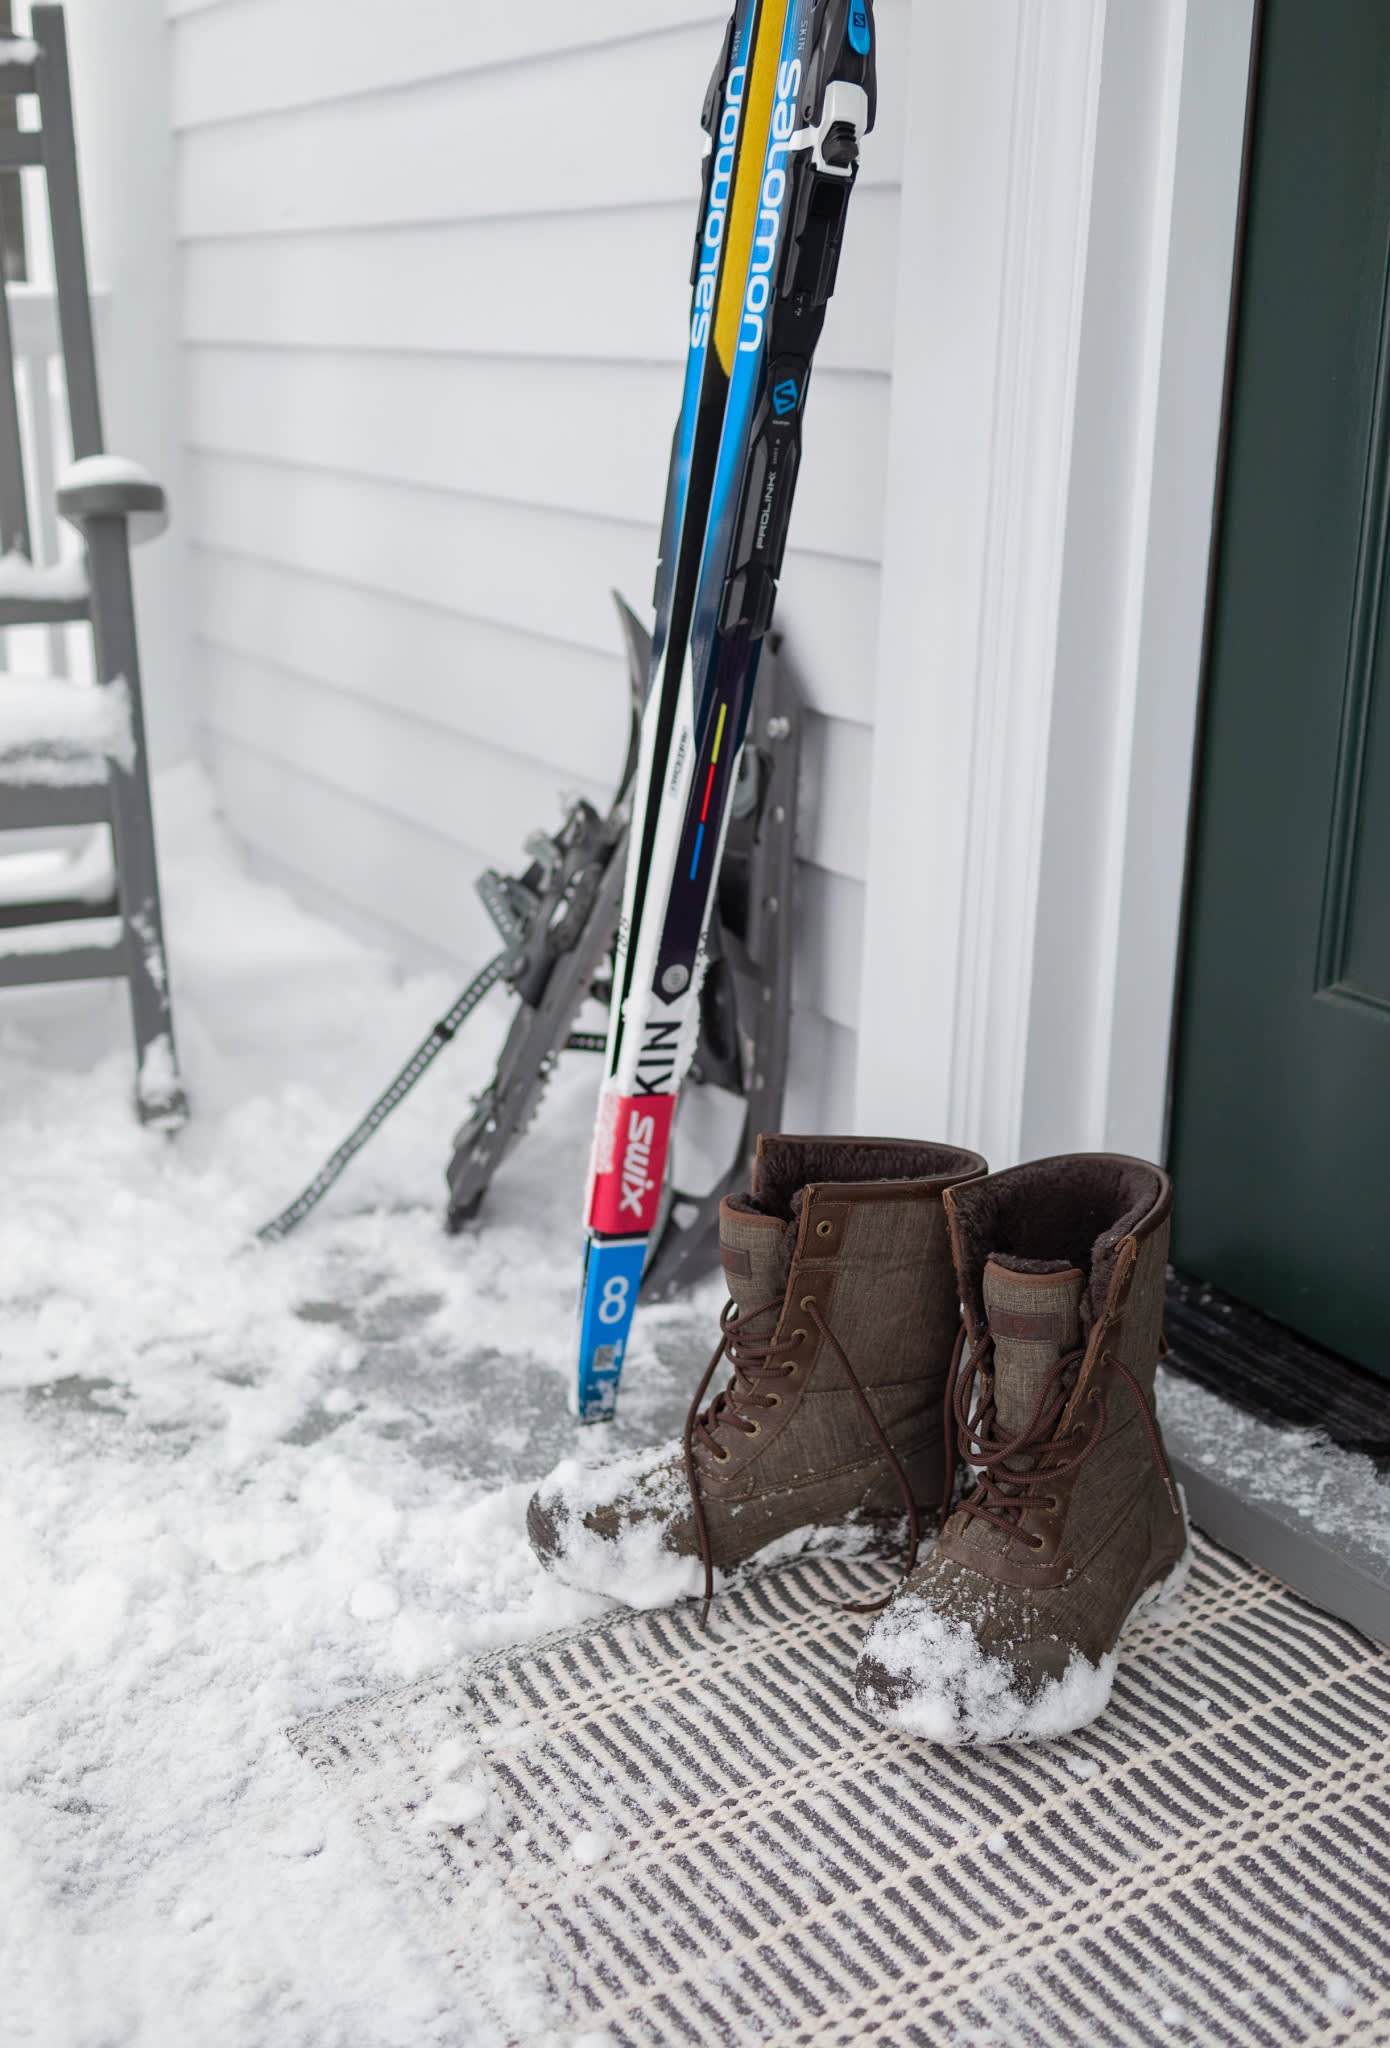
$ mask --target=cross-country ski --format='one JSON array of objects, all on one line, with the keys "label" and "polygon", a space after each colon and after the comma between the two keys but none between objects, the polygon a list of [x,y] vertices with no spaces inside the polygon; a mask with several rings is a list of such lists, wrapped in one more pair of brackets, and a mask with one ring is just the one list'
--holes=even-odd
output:
[{"label": "cross-country ski", "polygon": [[812,359],[834,283],[850,193],[875,109],[873,22],[869,0],[743,0],[732,18],[703,112],[708,144],[692,279],[689,357],[669,479],[656,587],[652,685],[646,708],[617,949],[607,1055],[591,1158],[574,1398],[579,1416],[596,1421],[612,1414],[649,1237],[656,1219],[678,1091],[695,1049],[705,939],[736,769],[786,540]]}]

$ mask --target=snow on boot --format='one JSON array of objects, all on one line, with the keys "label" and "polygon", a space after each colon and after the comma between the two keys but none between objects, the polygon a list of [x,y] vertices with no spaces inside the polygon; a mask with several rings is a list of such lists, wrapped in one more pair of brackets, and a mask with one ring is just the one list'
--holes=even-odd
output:
[{"label": "snow on boot", "polygon": [[1117,1155],[1071,1155],[1021,1166],[956,1189],[945,1197],[969,1343],[968,1359],[955,1373],[952,1398],[960,1458],[975,1469],[976,1483],[949,1517],[931,1557],[908,1577],[866,1638],[856,1679],[860,1704],[883,1724],[945,1744],[1035,1740],[1065,1733],[1094,1719],[1109,1701],[1122,1628],[1138,1603],[1179,1587],[1189,1558],[1185,1520],[1152,1407],[1163,1307],[1172,1184],[1159,1168]]},{"label": "snow on boot", "polygon": [[[589,1467],[566,1460],[543,1482],[527,1510],[529,1539],[542,1562],[568,1583],[646,1607],[703,1591],[707,1602],[720,1577],[776,1544],[781,1555],[830,1544],[847,1524],[907,1517],[914,1555],[919,1507],[937,1508],[945,1475],[944,1396],[960,1313],[942,1202],[945,1188],[986,1171],[974,1153],[926,1143],[765,1135],[759,1138],[751,1193],[727,1196],[721,1207],[721,1257],[731,1297],[721,1319],[722,1338],[695,1394],[681,1442]],[[709,1383],[725,1354],[734,1369],[730,1381],[702,1411]]]}]

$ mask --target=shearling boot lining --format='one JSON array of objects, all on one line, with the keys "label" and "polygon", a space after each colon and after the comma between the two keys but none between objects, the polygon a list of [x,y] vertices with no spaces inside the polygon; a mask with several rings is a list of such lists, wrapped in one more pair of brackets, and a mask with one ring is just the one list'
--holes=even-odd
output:
[{"label": "shearling boot lining", "polygon": [[986,1326],[981,1277],[988,1257],[1017,1272],[1050,1272],[1077,1266],[1089,1276],[1080,1311],[1083,1328],[1090,1331],[1106,1299],[1120,1242],[1130,1234],[1145,1235],[1160,1223],[1172,1202],[1169,1177],[1153,1164],[1119,1155],[1081,1154],[1035,1161],[953,1189],[949,1204],[963,1299],[970,1327],[977,1332]]},{"label": "shearling boot lining", "polygon": [[730,1195],[727,1202],[736,1212],[774,1216],[784,1221],[794,1220],[793,1198],[809,1184],[907,1181],[977,1175],[984,1170],[984,1161],[971,1152],[929,1142],[836,1137],[800,1137],[769,1133],[759,1138],[751,1192]]}]

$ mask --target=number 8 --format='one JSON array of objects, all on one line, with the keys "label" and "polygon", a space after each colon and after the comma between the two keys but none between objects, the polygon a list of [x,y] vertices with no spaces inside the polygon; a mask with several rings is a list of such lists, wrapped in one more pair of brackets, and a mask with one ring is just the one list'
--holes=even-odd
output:
[{"label": "number 8", "polygon": [[629,1287],[629,1280],[623,1275],[612,1275],[604,1283],[597,1312],[599,1321],[606,1324],[611,1324],[621,1319],[625,1312]]}]

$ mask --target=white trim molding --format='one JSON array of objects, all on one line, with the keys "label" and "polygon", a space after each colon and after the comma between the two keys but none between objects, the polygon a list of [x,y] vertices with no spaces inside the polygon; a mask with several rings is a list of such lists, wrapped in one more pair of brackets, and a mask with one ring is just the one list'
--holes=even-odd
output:
[{"label": "white trim molding", "polygon": [[914,12],[860,1018],[857,1117],[861,1127],[943,1137],[980,1147],[997,1165],[1037,1152],[1112,1145],[1153,1155],[1161,1144],[1253,0],[1049,0],[920,0]]}]

